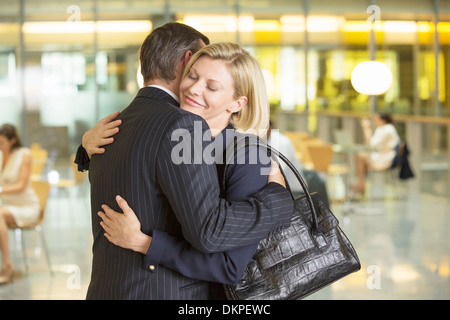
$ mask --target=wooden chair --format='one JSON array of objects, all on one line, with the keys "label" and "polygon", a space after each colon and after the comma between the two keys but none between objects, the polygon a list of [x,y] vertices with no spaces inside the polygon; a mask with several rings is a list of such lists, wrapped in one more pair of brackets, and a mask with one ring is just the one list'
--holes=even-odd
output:
[{"label": "wooden chair", "polygon": [[303,157],[304,155],[304,148],[302,147],[305,140],[314,139],[314,137],[310,136],[309,133],[305,132],[289,131],[287,131],[283,133],[283,134],[290,139],[295,149],[297,158],[302,161],[304,161]]},{"label": "wooden chair", "polygon": [[35,223],[19,227],[20,226],[15,225],[9,226],[14,229],[16,237],[16,247],[18,242],[22,249],[23,260],[24,260],[26,271],[28,272],[29,268],[28,263],[26,256],[25,240],[24,238],[23,231],[29,230],[33,230],[39,234],[44,253],[49,270],[52,275],[53,273],[50,258],[47,245],[45,239],[41,226],[45,216],[47,201],[50,190],[50,184],[46,181],[31,181],[32,187],[35,191],[39,199],[41,209],[39,217]]},{"label": "wooden chair", "polygon": [[308,169],[314,169],[314,162],[316,161],[311,153],[311,148],[316,147],[323,147],[325,144],[321,139],[313,137],[311,137],[311,138],[303,140],[299,146],[299,147],[301,154],[301,160],[304,166]]},{"label": "wooden chair", "polygon": [[32,165],[31,172],[31,180],[41,180],[41,176],[47,162],[48,158],[48,151],[34,144],[31,148]]},{"label": "wooden chair", "polygon": [[334,152],[332,148],[332,145],[328,144],[310,144],[306,146],[308,150],[313,169],[319,172],[327,172],[332,162]]},{"label": "wooden chair", "polygon": [[292,140],[296,141],[298,140],[300,141],[306,138],[312,137],[307,132],[291,131],[285,131],[283,134],[288,137]]},{"label": "wooden chair", "polygon": [[60,188],[68,188],[79,185],[80,184],[85,180],[87,173],[78,171],[77,164],[74,163],[75,159],[75,154],[73,154],[70,158],[70,165],[72,169],[73,174],[73,178],[65,179],[60,179],[56,185]]}]

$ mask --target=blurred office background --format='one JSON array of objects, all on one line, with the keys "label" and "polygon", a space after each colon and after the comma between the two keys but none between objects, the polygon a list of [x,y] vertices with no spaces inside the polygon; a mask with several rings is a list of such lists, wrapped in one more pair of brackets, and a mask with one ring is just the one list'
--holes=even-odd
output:
[{"label": "blurred office background", "polygon": [[[123,110],[133,98],[140,86],[137,54],[141,43],[151,30],[169,21],[179,21],[190,25],[209,36],[211,42],[228,41],[240,43],[257,58],[264,70],[271,103],[271,117],[275,127],[284,133],[303,132],[328,144],[338,143],[335,133],[344,129],[355,143],[362,143],[360,119],[379,111],[392,113],[401,137],[407,141],[411,151],[410,159],[416,176],[406,187],[407,193],[433,197],[442,206],[436,210],[438,233],[448,231],[448,215],[446,201],[450,193],[450,148],[450,0],[194,0],[61,0],[0,0],[0,123],[11,123],[17,126],[26,145],[46,152],[46,159],[38,174],[38,179],[51,180],[56,185],[65,179],[84,186],[81,190],[59,189],[50,194],[46,225],[53,233],[54,241],[48,240],[57,267],[60,271],[67,267],[70,273],[82,266],[84,286],[89,279],[90,239],[90,211],[87,181],[84,177],[77,178],[71,167],[71,158],[81,141],[82,134],[100,119],[117,110]],[[391,71],[392,83],[384,94],[368,95],[356,91],[351,81],[352,71],[359,63],[372,60],[383,62]],[[439,280],[447,284],[440,291],[449,299],[449,242],[446,236],[435,241],[444,246],[438,260],[428,265],[428,272],[436,273]],[[0,288],[0,298],[13,298],[18,291],[21,298],[48,297],[44,294],[23,293],[31,284],[18,288]],[[340,189],[330,182],[330,197],[338,215],[342,207]],[[370,222],[370,228],[385,228],[386,216],[381,215],[382,221]],[[60,294],[62,298],[84,298],[84,293],[79,290],[75,296]],[[346,163],[337,154],[332,162]],[[421,210],[415,214],[422,221]]]},{"label": "blurred office background", "polygon": [[[450,0],[429,0],[371,1],[343,0],[338,2],[329,0],[302,1],[282,0],[179,1],[173,0],[147,1],[84,0],[80,1],[56,1],[34,0],[2,1],[0,5],[0,102],[1,123],[8,122],[18,125],[27,144],[38,143],[56,159],[69,158],[79,144],[82,134],[101,118],[117,110],[122,110],[133,97],[139,86],[137,78],[138,63],[137,54],[141,42],[152,29],[168,21],[182,21],[207,34],[212,41],[231,41],[240,43],[256,56],[265,71],[272,109],[272,118],[279,130],[306,131],[332,142],[334,129],[345,127],[355,131],[354,137],[359,138],[359,117],[375,111],[386,111],[395,115],[399,131],[420,149],[414,164],[426,162],[424,175],[437,174],[434,185],[421,184],[423,188],[444,195],[448,194],[447,164],[450,106]],[[393,82],[388,91],[372,100],[370,96],[358,93],[351,84],[351,72],[358,63],[371,59],[384,62],[392,72]],[[380,10],[366,10],[373,4]],[[328,124],[320,126],[321,121]]]}]

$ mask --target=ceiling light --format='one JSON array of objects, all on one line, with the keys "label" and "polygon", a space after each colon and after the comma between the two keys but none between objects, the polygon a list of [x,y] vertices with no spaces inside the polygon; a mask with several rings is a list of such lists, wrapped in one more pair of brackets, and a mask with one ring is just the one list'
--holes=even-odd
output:
[{"label": "ceiling light", "polygon": [[136,20],[132,21],[100,21],[96,22],[92,21],[58,22],[57,21],[35,22],[25,22],[23,26],[23,32],[30,34],[53,34],[76,33],[92,33],[95,31],[102,33],[133,32],[150,32],[152,29],[152,25],[151,21],[143,20]]},{"label": "ceiling light", "polygon": [[390,69],[384,63],[377,61],[366,61],[358,64],[353,70],[351,76],[351,81],[352,85],[356,91],[362,94],[369,95],[379,95],[385,93],[390,87],[392,83],[393,77]]}]

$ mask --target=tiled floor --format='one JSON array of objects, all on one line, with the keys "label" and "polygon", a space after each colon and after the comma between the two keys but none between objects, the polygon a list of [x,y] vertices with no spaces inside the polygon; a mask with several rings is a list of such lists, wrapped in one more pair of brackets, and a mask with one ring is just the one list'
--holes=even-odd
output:
[{"label": "tiled floor", "polygon": [[[332,203],[332,210],[340,221],[341,227],[353,243],[359,255],[362,265],[361,270],[312,295],[306,299],[450,299],[450,204],[446,199],[405,191],[403,200],[368,201],[352,204],[353,212],[347,213],[342,203]],[[16,253],[15,260],[17,271],[13,282],[0,287],[0,299],[40,299],[44,300],[63,299],[84,299],[90,277],[91,251],[91,240],[89,198],[87,188],[67,190],[52,190],[43,227],[48,245],[54,274],[50,275],[43,254],[37,255],[32,246],[39,245],[38,237],[33,233],[27,233],[28,255],[31,266],[28,273],[23,272],[23,262],[20,251]],[[12,249],[14,242],[14,235],[11,231],[10,235]]]},{"label": "tiled floor", "polygon": [[25,232],[26,248],[26,254],[29,266],[28,273],[26,270],[20,246],[15,249],[16,242],[14,233],[10,230],[10,240],[16,271],[12,283],[0,287],[0,299],[36,299],[40,300],[67,299],[85,299],[86,291],[90,280],[92,235],[91,228],[89,196],[87,182],[81,187],[70,189],[60,189],[52,187],[47,206],[45,220],[42,227],[49,252],[53,274],[49,272],[43,250],[37,250],[33,247],[40,248],[40,240],[36,232],[30,231]]},{"label": "tiled floor", "polygon": [[334,212],[340,217],[341,227],[353,243],[361,261],[362,267],[360,271],[345,278],[328,288],[313,295],[309,299],[446,299],[450,299],[450,239],[448,235],[450,228],[450,207],[447,201],[429,196],[420,196],[413,195],[401,201],[392,201],[385,202],[373,201],[355,206],[355,210],[347,216],[342,215],[342,206],[334,205]]}]

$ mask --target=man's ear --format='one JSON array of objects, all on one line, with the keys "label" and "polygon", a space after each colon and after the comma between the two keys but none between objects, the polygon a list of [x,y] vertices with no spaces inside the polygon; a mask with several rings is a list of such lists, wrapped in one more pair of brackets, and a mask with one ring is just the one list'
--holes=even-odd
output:
[{"label": "man's ear", "polygon": [[192,51],[187,51],[184,56],[184,67],[186,66],[193,54]]}]

